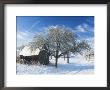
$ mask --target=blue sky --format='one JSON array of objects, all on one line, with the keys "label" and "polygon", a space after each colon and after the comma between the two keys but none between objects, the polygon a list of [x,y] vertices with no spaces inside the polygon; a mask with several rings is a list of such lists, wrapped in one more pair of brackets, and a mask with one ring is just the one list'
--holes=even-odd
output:
[{"label": "blue sky", "polygon": [[94,16],[18,16],[16,17],[16,21],[17,37],[17,46],[19,46],[28,42],[31,41],[35,33],[37,33],[44,32],[46,27],[56,25],[63,25],[70,28],[75,32],[77,33],[80,38],[93,38],[94,36]]}]

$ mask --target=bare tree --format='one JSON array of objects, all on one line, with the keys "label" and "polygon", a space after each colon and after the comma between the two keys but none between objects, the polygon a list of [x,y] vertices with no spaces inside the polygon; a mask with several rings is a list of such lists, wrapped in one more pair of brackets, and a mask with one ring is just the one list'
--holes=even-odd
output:
[{"label": "bare tree", "polygon": [[33,47],[37,47],[39,48],[43,46],[45,44],[48,48],[48,49],[51,54],[51,55],[55,57],[55,65],[57,69],[58,58],[60,58],[62,56],[66,57],[64,56],[67,55],[67,63],[69,63],[70,52],[74,53],[72,54],[81,53],[83,49],[87,49],[89,46],[86,41],[84,41],[78,42],[77,39],[76,34],[73,32],[72,32],[71,28],[65,27],[66,26],[61,26],[55,25],[57,26],[51,26],[47,27],[47,34],[43,36],[42,35],[36,36],[34,38],[32,44]]},{"label": "bare tree", "polygon": [[60,58],[61,56],[65,56],[63,55],[67,54],[68,61],[67,61],[69,64],[69,51],[74,45],[76,41],[75,34],[68,28],[61,26],[51,26],[53,27],[49,27],[48,30],[48,36],[49,40],[48,38],[49,42],[49,45],[52,52],[53,50],[53,55],[55,58],[55,65],[57,68],[58,58]]}]

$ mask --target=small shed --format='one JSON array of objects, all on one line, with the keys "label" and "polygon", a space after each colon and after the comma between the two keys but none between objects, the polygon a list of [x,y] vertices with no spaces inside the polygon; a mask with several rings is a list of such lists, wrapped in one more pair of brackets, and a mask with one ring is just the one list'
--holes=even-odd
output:
[{"label": "small shed", "polygon": [[49,56],[47,51],[45,50],[41,50],[39,53],[39,60],[40,64],[46,65],[49,64]]},{"label": "small shed", "polygon": [[49,63],[49,54],[47,46],[44,44],[40,52],[39,53],[39,62],[44,65],[50,64]]},{"label": "small shed", "polygon": [[[28,57],[29,58],[30,57],[30,61],[32,61],[33,58],[32,57],[33,57],[33,55],[37,55],[38,56],[38,60],[36,59],[36,61],[38,61],[40,64],[47,65],[49,64],[49,52],[48,52],[48,49],[47,46],[44,44],[43,47],[41,49],[39,49],[38,48],[36,50],[33,51],[30,49],[30,46],[26,46],[22,49],[22,51],[19,53],[19,55],[23,55],[24,57]],[[32,59],[31,59],[32,58]]]}]

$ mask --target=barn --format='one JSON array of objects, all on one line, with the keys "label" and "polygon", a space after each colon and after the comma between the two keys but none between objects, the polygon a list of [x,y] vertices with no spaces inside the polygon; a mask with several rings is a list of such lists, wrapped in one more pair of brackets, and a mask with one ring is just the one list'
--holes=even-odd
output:
[{"label": "barn", "polygon": [[[30,60],[28,59],[28,61],[33,61],[33,60],[31,60],[32,58],[30,58],[31,57],[34,55],[34,56],[36,55],[36,56],[38,56],[38,60],[35,60],[38,61],[40,64],[47,65],[49,64],[49,54],[48,54],[48,50],[46,49],[45,45],[42,47],[42,49],[38,49],[38,48],[32,51],[30,48],[30,46],[26,46],[24,47],[19,54],[20,56],[24,56],[24,59],[26,61],[26,58],[28,58],[29,56]],[[27,57],[25,58],[25,57]]]}]

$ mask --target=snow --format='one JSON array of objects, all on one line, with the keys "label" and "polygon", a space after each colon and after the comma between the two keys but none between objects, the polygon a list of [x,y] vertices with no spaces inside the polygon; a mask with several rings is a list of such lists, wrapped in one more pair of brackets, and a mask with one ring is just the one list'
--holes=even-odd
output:
[{"label": "snow", "polygon": [[19,55],[28,56],[34,55],[38,55],[40,51],[38,48],[32,51],[30,48],[30,46],[25,46],[21,51],[19,54]]},{"label": "snow", "polygon": [[[39,64],[31,65],[21,64],[17,63],[17,69],[16,67],[17,73],[17,75],[21,75],[34,74],[34,75],[41,74],[51,75],[50,74],[56,75],[59,74],[57,75],[62,74],[73,74],[71,75],[78,74],[94,74],[94,58],[90,58],[92,59],[90,61],[85,59],[83,56],[79,55],[75,56],[76,55],[71,54],[71,57],[69,63],[67,63],[67,58],[65,61],[63,57],[59,58],[58,61],[58,66],[56,69],[55,64],[55,58],[51,57],[53,58],[49,60],[50,62],[50,64],[46,66],[47,65],[37,65]],[[33,50],[33,52],[30,48],[30,46],[25,46],[23,49],[17,50],[17,56],[22,55],[27,56],[34,55],[38,55],[40,51],[39,49]]]},{"label": "snow", "polygon": [[69,62],[68,64],[66,59],[65,61],[63,57],[59,58],[58,63],[58,67],[56,68],[54,64],[55,64],[55,60],[54,58],[50,59],[50,64],[46,66],[47,65],[30,65],[18,64],[17,62],[17,75],[21,75],[32,74],[36,75],[37,74],[43,74],[50,75],[54,74],[52,75],[67,74],[73,74],[71,75],[78,74],[94,74],[94,62],[93,58],[89,61],[85,60],[83,57],[79,56],[74,56],[76,57],[71,57],[70,60],[70,64]]}]

